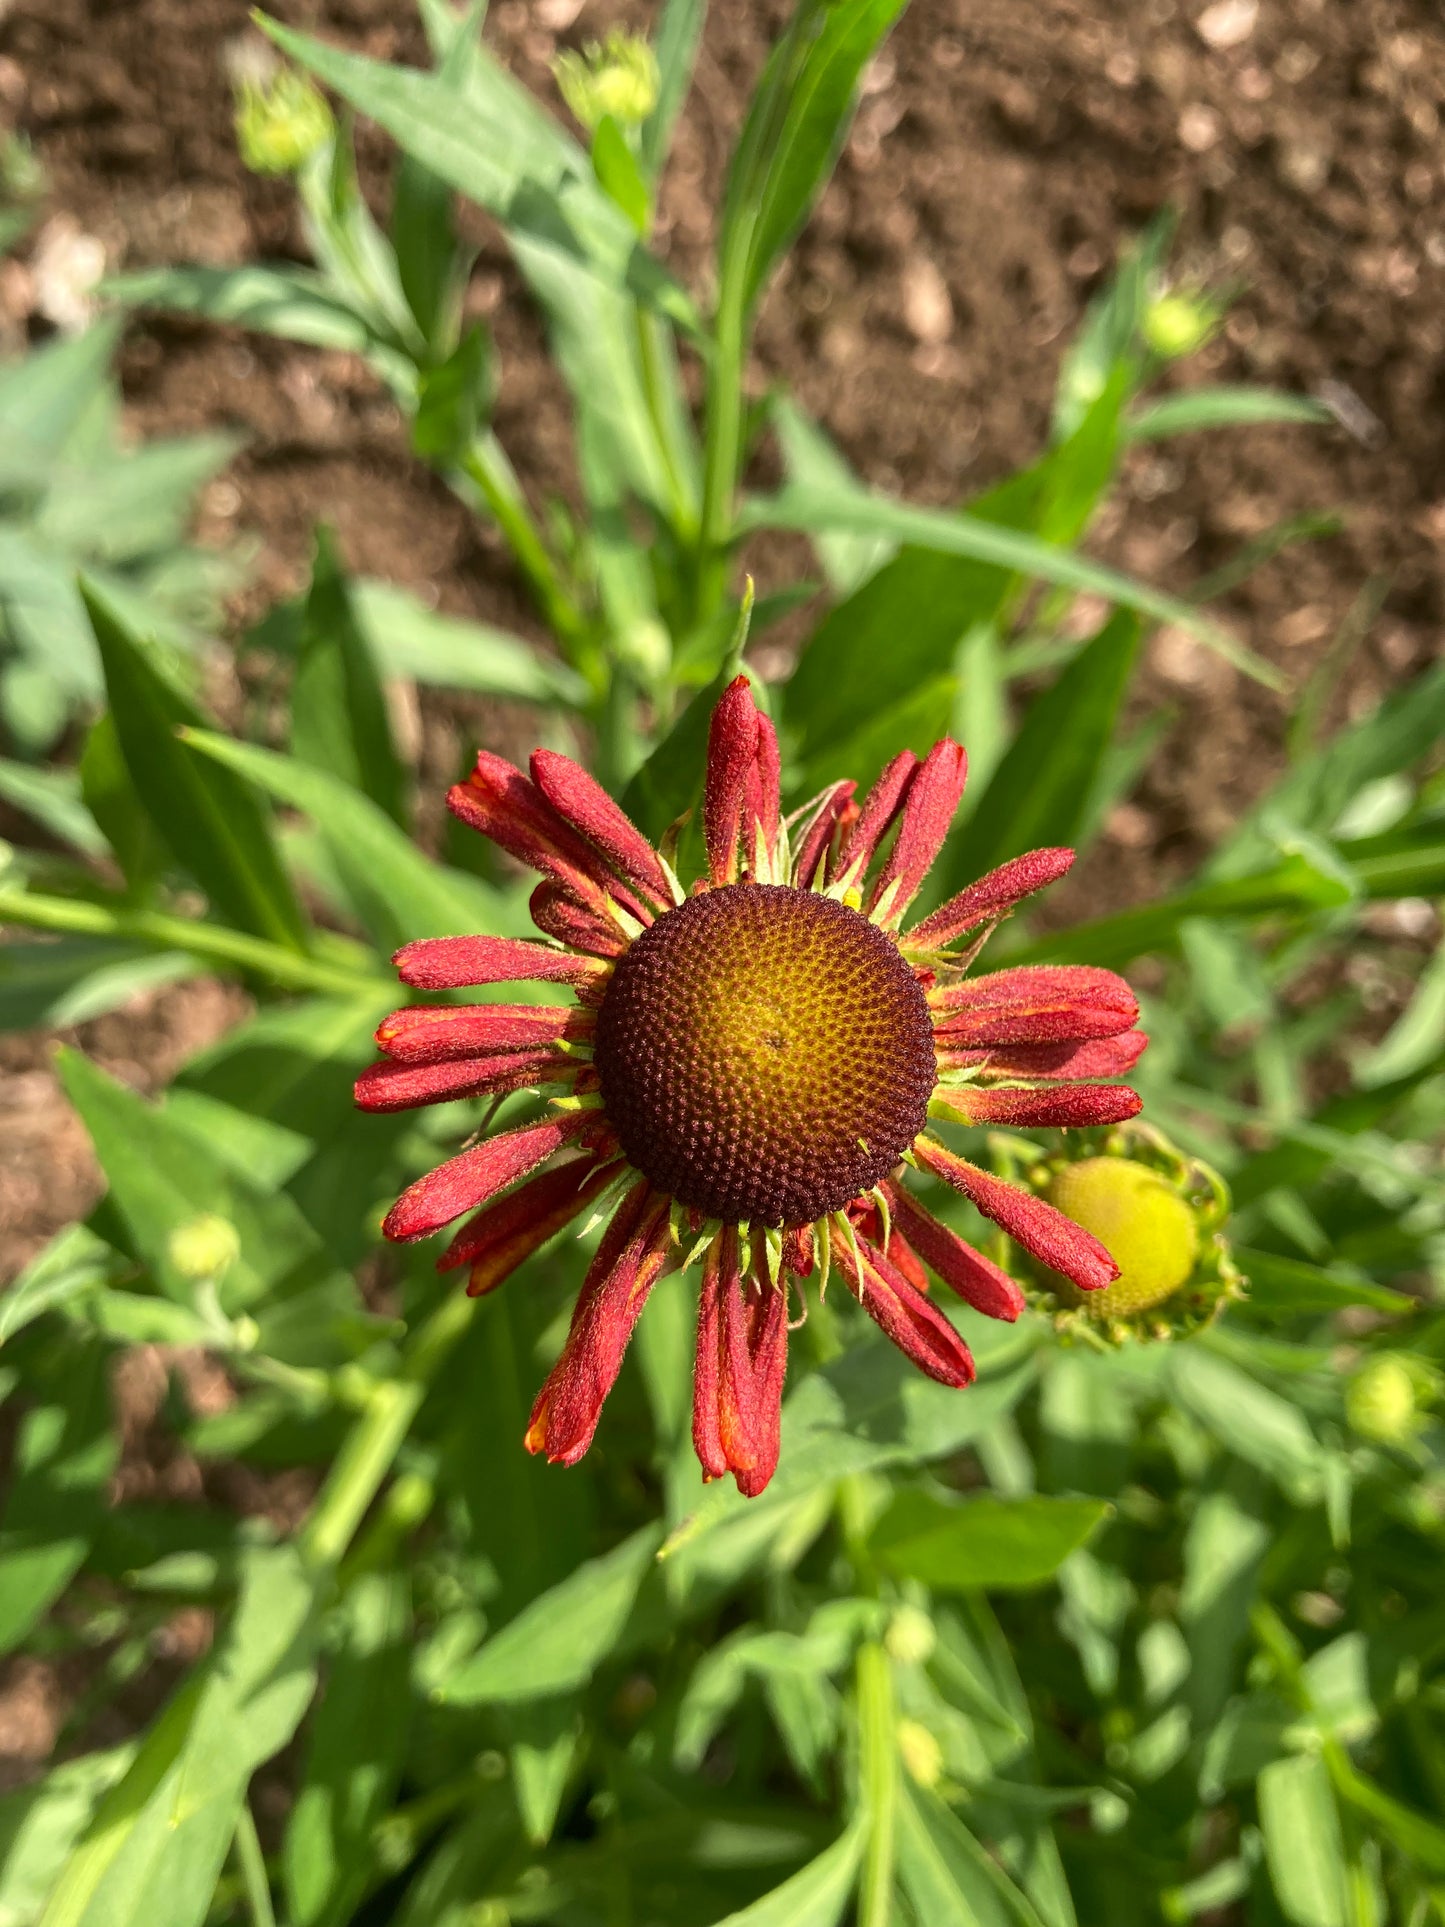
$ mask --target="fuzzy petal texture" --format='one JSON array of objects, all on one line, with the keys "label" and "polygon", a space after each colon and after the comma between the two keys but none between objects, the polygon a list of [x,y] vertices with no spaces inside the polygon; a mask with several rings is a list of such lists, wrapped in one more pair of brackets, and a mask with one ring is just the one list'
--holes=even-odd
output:
[{"label": "fuzzy petal texture", "polygon": [[514,1191],[488,1205],[462,1228],[436,1263],[439,1272],[469,1265],[468,1295],[482,1295],[496,1288],[525,1260],[581,1214],[626,1167],[620,1160],[606,1161],[596,1156],[583,1156],[538,1174]]},{"label": "fuzzy petal texture", "polygon": [[1027,1301],[1022,1288],[1006,1272],[926,1211],[900,1183],[890,1182],[883,1187],[889,1199],[896,1228],[937,1276],[975,1309],[986,1316],[1015,1323]]},{"label": "fuzzy petal texture", "polygon": [[1116,1037],[1082,1042],[1003,1046],[987,1049],[957,1049],[942,1044],[937,1051],[940,1068],[978,1069],[984,1077],[1060,1081],[1124,1077],[1134,1068],[1149,1042],[1145,1033],[1134,1029]]},{"label": "fuzzy petal texture", "polygon": [[755,867],[755,856],[760,852],[765,866],[770,866],[778,841],[780,825],[780,789],[781,765],[777,734],[769,718],[758,713],[756,751],[745,784],[743,819],[743,851],[750,866]]},{"label": "fuzzy petal texture", "polygon": [[1073,1042],[1113,1036],[1130,1029],[1138,1019],[1138,1000],[1124,979],[1112,971],[1090,966],[1044,966],[1019,966],[936,988],[927,993],[939,1041],[951,1048],[978,1048],[1001,1045]]},{"label": "fuzzy petal texture", "polygon": [[533,923],[546,934],[596,958],[610,960],[618,957],[629,947],[626,938],[610,913],[596,911],[578,903],[570,893],[554,883],[546,881],[534,890],[528,903]]},{"label": "fuzzy petal texture", "polygon": [[1143,1106],[1139,1094],[1127,1086],[1081,1083],[1039,1088],[965,1086],[940,1092],[933,1102],[941,1111],[963,1123],[978,1127],[991,1126],[1081,1128],[1119,1123],[1137,1115]]},{"label": "fuzzy petal texture", "polygon": [[616,1381],[630,1337],[651,1289],[672,1259],[667,1200],[654,1195],[645,1179],[640,1181],[618,1208],[587,1273],[577,1301],[563,1352],[544,1384],[533,1407],[524,1441],[529,1451],[544,1454],[552,1463],[575,1464],[590,1447],[605,1399]]},{"label": "fuzzy petal texture", "polygon": [[802,888],[810,888],[819,877],[843,815],[856,790],[856,783],[844,780],[834,784],[822,794],[812,814],[804,824],[795,861],[795,883]]},{"label": "fuzzy petal texture", "polygon": [[490,1138],[442,1164],[406,1189],[383,1222],[384,1235],[395,1242],[410,1242],[427,1236],[525,1176],[565,1144],[599,1126],[598,1114],[582,1112],[523,1126]]},{"label": "fuzzy petal texture", "polygon": [[392,958],[403,984],[422,989],[448,989],[511,981],[557,981],[578,984],[594,981],[605,968],[600,962],[522,940],[480,936],[460,936],[417,940],[402,947]]},{"label": "fuzzy petal texture", "polygon": [[358,1077],[353,1088],[357,1107],[369,1113],[386,1113],[477,1096],[494,1096],[566,1082],[588,1067],[583,1062],[545,1051],[511,1051],[425,1064],[379,1063],[368,1066]]},{"label": "fuzzy petal texture", "polygon": [[966,786],[967,756],[961,745],[946,737],[937,741],[908,789],[895,845],[871,895],[872,905],[885,905],[886,920],[896,924],[912,901],[942,847]]},{"label": "fuzzy petal texture", "polygon": [[570,758],[548,749],[537,749],[529,760],[533,781],[557,814],[594,848],[656,908],[672,905],[672,888],[654,847],[596,780]]},{"label": "fuzzy petal texture", "polygon": [[782,1263],[789,1273],[800,1278],[806,1278],[813,1272],[815,1260],[813,1227],[810,1223],[787,1228],[783,1233],[782,1250]]},{"label": "fuzzy petal texture", "polygon": [[766,1486],[776,1468],[779,1448],[782,1387],[786,1369],[787,1337],[786,1297],[781,1289],[739,1276],[737,1234],[726,1226],[706,1255],[700,1300],[694,1379],[693,1442],[706,1479],[720,1478],[731,1472],[744,1496],[755,1496]]},{"label": "fuzzy petal texture", "polygon": [[1075,861],[1075,851],[1065,848],[1044,848],[1011,859],[966,888],[900,939],[905,949],[931,950],[941,948],[982,924],[1003,917],[1028,896],[1063,877]]},{"label": "fuzzy petal texture", "polygon": [[504,1004],[486,1005],[409,1006],[384,1019],[374,1036],[379,1047],[397,1063],[435,1063],[481,1053],[531,1049],[557,1042],[591,1024],[573,1007],[556,1005],[538,1006]]},{"label": "fuzzy petal texture", "polygon": [[867,795],[841,851],[840,871],[857,882],[901,810],[922,764],[911,751],[903,751],[886,766]]},{"label": "fuzzy petal texture", "polygon": [[1119,1276],[1119,1268],[1102,1243],[1050,1204],[972,1164],[926,1134],[915,1140],[914,1155],[922,1169],[950,1184],[1041,1263],[1071,1279],[1082,1290],[1104,1289]]},{"label": "fuzzy petal texture", "polygon": [[710,723],[703,805],[703,826],[711,880],[715,886],[737,881],[740,866],[739,849],[748,783],[757,755],[759,716],[746,675],[739,675],[728,687],[714,710]]},{"label": "fuzzy petal texture", "polygon": [[834,1255],[849,1289],[883,1331],[928,1377],[959,1389],[972,1383],[977,1372],[969,1348],[937,1306],[906,1279],[894,1263],[864,1238],[857,1240],[861,1269],[846,1238],[834,1239]]}]

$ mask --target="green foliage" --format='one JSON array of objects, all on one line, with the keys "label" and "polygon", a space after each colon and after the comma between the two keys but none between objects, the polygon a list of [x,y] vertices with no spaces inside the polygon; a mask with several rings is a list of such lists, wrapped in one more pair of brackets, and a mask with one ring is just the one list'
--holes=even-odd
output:
[{"label": "green foliage", "polygon": [[[107,327],[2,369],[0,606],[16,662],[35,639],[90,727],[72,765],[0,761],[0,795],[44,834],[5,852],[0,1024],[70,1023],[202,969],[243,981],[253,1009],[152,1102],[68,1049],[58,1067],[107,1183],[85,1225],[69,1225],[0,1298],[0,1386],[16,1442],[0,1528],[0,1646],[68,1664],[83,1682],[49,1772],[0,1798],[0,1927],[469,1927],[716,1922],[738,1927],[1056,1927],[1203,1917],[1340,1927],[1445,1919],[1445,1613],[1439,1608],[1445,979],[1417,899],[1445,896],[1444,675],[1436,669],[1327,740],[1303,698],[1291,765],[1211,859],[1152,902],[1060,928],[1017,920],[1001,956],[1137,967],[1152,1044],[1138,1075],[1148,1118],[1226,1177],[1249,1296],[1175,1346],[1063,1344],[1037,1313],[1008,1328],[950,1304],[980,1369],[965,1393],[926,1380],[869,1325],[817,1302],[795,1339],[779,1472],[758,1500],[700,1480],[687,1438],[693,1274],[658,1286],[591,1454],[567,1472],[528,1457],[520,1435],[597,1234],[559,1238],[502,1292],[471,1302],[422,1249],[378,1248],[383,1207],[481,1122],[472,1107],[361,1117],[350,1088],[397,993],[389,953],[417,937],[527,929],[511,870],[441,863],[409,831],[427,820],[391,703],[397,680],[536,705],[532,739],[576,749],[655,837],[697,806],[709,715],[749,633],[820,594],[807,583],[754,603],[733,556],[753,528],[807,534],[826,582],[791,675],[758,695],[779,722],[790,805],[954,728],[972,756],[973,799],[940,862],[946,889],[1037,843],[1092,844],[1169,727],[1130,711],[1140,647],[1157,621],[1181,623],[1247,674],[1276,679],[1199,605],[1113,572],[1077,549],[1132,440],[1318,417],[1311,404],[1253,389],[1158,390],[1167,222],[1129,254],[1064,358],[1051,441],[1029,468],[954,511],[876,498],[787,396],[743,407],[751,321],[844,138],[860,75],[901,8],[897,0],[799,0],[759,83],[729,168],[711,303],[700,307],[651,249],[652,212],[703,21],[701,0],[667,0],[633,114],[598,111],[586,148],[508,75],[478,37],[484,11],[423,0],[432,71],[402,70],[272,25],[283,52],[401,148],[388,224],[360,196],[345,118],[310,111],[293,169],[315,264],[152,270],[114,294],[365,356],[412,422],[414,447],[506,541],[549,633],[547,647],[433,611],[389,585],[348,577],[323,530],[308,594],[269,613],[246,640],[262,670],[236,730],[207,711],[152,571],[217,449],[113,454]],[[543,314],[575,414],[578,511],[537,516],[491,426],[497,370],[486,333],[461,320],[470,258],[458,193],[497,221]],[[170,1377],[158,1425],[199,1470],[194,1501],[116,1501],[112,1364],[140,1344]],[[181,1612],[212,1616],[214,1643],[186,1669],[158,1661]],[[739,477],[768,432],[787,474],[778,494],[744,500]],[[184,1363],[202,1351],[227,1374],[228,1399],[193,1408]],[[1042,1147],[1038,1136],[992,1138],[982,1154],[1006,1174]],[[695,423],[678,366],[699,349],[707,394]],[[1368,1002],[1381,983],[1412,993],[1388,1030]],[[1081,592],[1112,611],[1078,625]]]}]

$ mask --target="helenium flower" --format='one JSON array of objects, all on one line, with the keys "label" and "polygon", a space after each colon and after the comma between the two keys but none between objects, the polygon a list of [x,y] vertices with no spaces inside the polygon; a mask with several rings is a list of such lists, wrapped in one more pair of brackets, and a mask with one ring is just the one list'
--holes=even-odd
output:
[{"label": "helenium flower", "polygon": [[930,1270],[980,1313],[1014,1321],[1026,1300],[1012,1277],[930,1214],[901,1182],[908,1163],[951,1184],[1038,1260],[1092,1291],[1119,1275],[1107,1249],[1052,1205],[969,1161],[928,1130],[931,1115],[971,1125],[1109,1124],[1137,1113],[1137,1093],[1120,1083],[1144,1047],[1129,986],[1104,969],[1025,967],[968,976],[985,937],[1024,898],[1066,872],[1074,853],[1053,848],[1014,858],[908,929],[907,914],[945,837],[964,788],[966,755],[952,740],[894,758],[860,805],[852,782],[836,782],[785,823],[780,815],[778,738],[740,675],[712,716],[702,810],[708,870],[686,894],[666,861],[598,784],[566,756],[538,749],[528,775],[486,751],[447,799],[452,813],[543,874],[530,911],[551,945],[482,935],[407,944],[395,959],[404,982],[431,991],[525,978],[571,985],[573,1005],[440,1005],[399,1010],[376,1033],[386,1058],[359,1078],[357,1102],[376,1111],[537,1087],[553,1092],[551,1116],[488,1137],[411,1185],[385,1219],[389,1238],[416,1240],[473,1211],[438,1263],[469,1268],[472,1293],[492,1291],[532,1253],[589,1208],[611,1213],[573,1312],[570,1335],[532,1410],[526,1446],[568,1464],[587,1451],[644,1301],[663,1277],[701,1261],[693,1441],[707,1477],[732,1474],[745,1494],[761,1492],[777,1465],[790,1289],[831,1267],[887,1335],[930,1377],[959,1388],[975,1377],[969,1347],[928,1294]]}]

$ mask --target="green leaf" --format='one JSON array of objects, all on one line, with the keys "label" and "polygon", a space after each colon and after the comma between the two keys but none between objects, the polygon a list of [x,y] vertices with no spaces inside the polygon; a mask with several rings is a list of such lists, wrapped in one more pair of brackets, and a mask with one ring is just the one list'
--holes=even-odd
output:
[{"label": "green leaf", "polygon": [[[412,313],[433,355],[445,355],[456,336],[462,295],[471,254],[459,247],[453,227],[450,185],[414,158],[405,155],[396,173],[390,227],[400,283]],[[435,53],[439,79],[455,88],[459,108],[467,79],[473,68],[476,39],[485,10],[485,0],[476,0],[463,14],[451,16],[446,24],[446,37]]]},{"label": "green leaf", "polygon": [[1033,535],[988,524],[970,515],[914,507],[858,491],[806,488],[790,483],[779,494],[750,501],[739,519],[743,531],[763,527],[789,529],[812,535],[829,530],[873,535],[950,555],[966,556],[1062,587],[1099,595],[1110,602],[1186,629],[1244,674],[1272,689],[1284,686],[1275,668],[1243,648],[1195,607],[1066,549],[1059,549]]},{"label": "green leaf", "polygon": [[643,1581],[654,1561],[662,1535],[658,1527],[643,1527],[601,1558],[591,1560],[529,1604],[446,1682],[441,1695],[450,1704],[529,1702],[584,1685],[611,1651],[626,1624]]},{"label": "green leaf", "polygon": [[592,148],[592,162],[598,181],[610,198],[624,213],[640,235],[646,233],[651,213],[651,197],[637,160],[620,126],[612,116],[604,114],[595,131]]},{"label": "green leaf", "polygon": [[944,898],[1008,859],[1033,848],[1073,845],[1110,747],[1138,654],[1141,630],[1137,616],[1121,611],[1086,645],[1051,686],[1030,704],[1017,734],[964,827],[947,845],[936,885],[937,894]]},{"label": "green leaf", "polygon": [[836,1927],[853,1888],[866,1834],[865,1824],[860,1819],[830,1847],[782,1885],[749,1906],[732,1913],[716,1923],[716,1927]]},{"label": "green leaf", "polygon": [[1252,1308],[1281,1316],[1327,1313],[1356,1304],[1384,1313],[1405,1314],[1417,1310],[1417,1301],[1409,1295],[1375,1283],[1361,1274],[1340,1270],[1330,1270],[1271,1252],[1236,1245],[1234,1255],[1249,1284],[1248,1303]]},{"label": "green leaf", "polygon": [[487,329],[474,323],[462,336],[448,357],[423,372],[419,385],[417,410],[412,425],[413,447],[423,459],[444,470],[460,468],[491,411],[494,384],[492,343]]},{"label": "green leaf", "polygon": [[1339,1816],[1325,1763],[1316,1755],[1301,1755],[1273,1762],[1261,1772],[1257,1785],[1260,1820],[1268,1868],[1277,1901],[1291,1927],[1352,1927],[1353,1910],[1349,1901],[1349,1880]]},{"label": "green leaf", "polygon": [[[769,417],[779,443],[788,479],[804,487],[861,489],[863,485],[823,430],[786,394],[775,394],[769,402]],[[842,597],[856,591],[892,555],[891,545],[883,538],[867,535],[824,532],[814,537],[814,544],[831,589]]]},{"label": "green leaf", "polygon": [[752,309],[779,258],[798,232],[832,170],[852,115],[859,76],[907,0],[835,0],[829,5],[804,4],[797,9],[792,27],[774,50],[757,89],[733,157],[723,204],[719,251],[723,279],[738,277],[737,298],[743,313]]},{"label": "green leaf", "polygon": [[647,837],[657,841],[673,823],[690,810],[695,812],[701,802],[711,712],[740,667],[731,658],[707,686],[693,697],[627,784],[621,799],[622,806]]},{"label": "green leaf", "polygon": [[119,321],[108,320],[67,339],[59,339],[0,366],[0,418],[6,425],[5,449],[0,456],[0,477],[9,482],[47,476],[50,468],[75,434],[98,407],[105,406],[110,389],[110,370],[121,332]]},{"label": "green leaf", "polygon": [[1195,1344],[1187,1357],[1171,1356],[1167,1375],[1176,1400],[1225,1447],[1272,1477],[1295,1502],[1307,1505],[1319,1496],[1323,1476],[1321,1447],[1297,1406],[1230,1362]]},{"label": "green leaf", "polygon": [[84,1840],[70,1858],[42,1916],[41,1927],[203,1927],[252,1772],[290,1741],[314,1691],[317,1618],[312,1582],[293,1546],[247,1550],[243,1556],[241,1588],[234,1615],[209,1655],[154,1722],[129,1769],[103,1802]]},{"label": "green leaf", "polygon": [[87,856],[103,855],[107,842],[82,798],[79,780],[74,770],[63,768],[39,768],[0,757],[0,799],[26,815],[59,840],[68,843]]},{"label": "green leaf", "polygon": [[357,911],[377,943],[389,953],[413,938],[496,930],[504,917],[496,895],[477,879],[433,862],[373,803],[331,775],[280,754],[201,730],[188,730],[184,739],[200,754],[225,765],[267,789],[281,801],[310,814],[320,828]]},{"label": "green leaf", "polygon": [[541,649],[489,625],[433,611],[403,589],[366,579],[353,586],[355,612],[386,675],[411,677],[420,683],[534,701],[579,704],[587,700],[588,687],[573,670]]},{"label": "green leaf", "polygon": [[49,1309],[58,1308],[94,1290],[117,1271],[116,1253],[82,1224],[72,1223],[57,1234],[0,1295],[0,1347]]},{"label": "green leaf", "polygon": [[652,38],[659,71],[659,85],[656,105],[641,130],[640,145],[643,164],[649,179],[655,182],[662,170],[670,148],[673,130],[690,86],[697,49],[701,39],[706,10],[706,0],[666,0]]},{"label": "green leaf", "polygon": [[898,1845],[900,1878],[921,1922],[958,1927],[1009,1927],[1012,1922],[1041,1927],[1038,1913],[956,1815],[928,1790],[907,1785],[900,1800]]},{"label": "green leaf", "polygon": [[28,1411],[20,1427],[0,1536],[0,1652],[8,1652],[25,1639],[82,1565],[104,1510],[106,1485],[115,1465],[119,1447],[110,1424],[109,1360],[100,1345],[65,1344],[65,1370],[45,1400]]},{"label": "green leaf", "polygon": [[1328,1769],[1338,1795],[1367,1817],[1392,1840],[1401,1851],[1434,1875],[1445,1875],[1445,1826],[1395,1798],[1358,1770],[1338,1746],[1327,1749]]},{"label": "green leaf", "polygon": [[1275,423],[1327,423],[1333,419],[1327,407],[1312,399],[1261,386],[1213,386],[1205,385],[1168,395],[1139,409],[1125,423],[1125,437],[1131,441],[1155,440],[1208,428]]},{"label": "green leaf", "polygon": [[103,290],[107,297],[129,307],[179,312],[320,348],[365,353],[374,345],[373,329],[364,317],[338,298],[330,280],[310,269],[285,264],[253,263],[237,267],[178,266],[144,271],[108,280]]},{"label": "green leaf", "polygon": [[112,713],[103,713],[87,733],[79,764],[81,791],[86,808],[99,826],[124,875],[130,896],[138,902],[147,898],[167,867],[168,852],[131,779]]},{"label": "green leaf", "polygon": [[81,937],[38,943],[9,943],[0,949],[0,1030],[23,1030],[41,1025],[61,1026],[84,1022],[117,1007],[138,993],[193,973],[192,960],[178,953],[159,953],[105,939]]},{"label": "green leaf", "polygon": [[241,929],[304,954],[308,947],[305,921],[281,861],[265,814],[251,789],[230,772],[217,770],[176,739],[179,727],[201,725],[200,712],[161,673],[142,642],[104,593],[91,584],[83,589],[102,659],[114,724],[131,782],[162,838],[207,893],[221,913]]},{"label": "green leaf", "polygon": [[48,496],[33,525],[55,547],[85,556],[89,564],[140,565],[182,542],[193,516],[197,492],[230,461],[242,444],[236,435],[210,435],[149,442],[143,447],[91,460]]},{"label": "green leaf", "polygon": [[312,582],[306,604],[292,693],[291,743],[294,754],[303,762],[328,773],[364,794],[399,825],[405,826],[405,772],[394,747],[384,695],[369,646],[356,621],[347,584],[328,530],[318,529]]},{"label": "green leaf", "polygon": [[980,1496],[955,1505],[922,1490],[906,1489],[899,1492],[874,1529],[872,1544],[876,1558],[890,1571],[940,1589],[1027,1588],[1047,1582],[1070,1554],[1086,1543],[1113,1508],[1100,1500],[1036,1497],[1009,1499]]},{"label": "green leaf", "polygon": [[0,1922],[6,1927],[23,1927],[35,1920],[83,1831],[88,1827],[98,1803],[126,1770],[136,1752],[133,1742],[81,1755],[59,1764],[35,1784],[13,1789],[0,1798]]},{"label": "green leaf", "polygon": [[293,1927],[349,1921],[372,1873],[371,1834],[394,1796],[406,1754],[411,1704],[412,1621],[409,1578],[403,1571],[358,1574],[343,1602],[341,1641],[329,1657],[320,1707],[311,1725],[306,1765],[287,1826],[282,1852],[283,1883]]}]

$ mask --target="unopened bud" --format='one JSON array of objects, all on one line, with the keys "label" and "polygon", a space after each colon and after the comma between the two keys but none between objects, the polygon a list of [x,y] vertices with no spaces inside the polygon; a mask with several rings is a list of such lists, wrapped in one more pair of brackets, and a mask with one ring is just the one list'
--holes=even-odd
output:
[{"label": "unopened bud", "polygon": [[936,1632],[931,1618],[917,1607],[905,1605],[899,1608],[890,1618],[884,1637],[884,1645],[891,1658],[901,1664],[923,1664],[930,1658],[936,1646]]},{"label": "unopened bud", "polygon": [[1194,1214],[1187,1200],[1156,1170],[1131,1160],[1107,1156],[1082,1160],[1059,1171],[1048,1188],[1048,1201],[1102,1242],[1120,1268],[1118,1280],[1101,1290],[1077,1294],[1075,1302],[1091,1314],[1105,1319],[1152,1309],[1173,1295],[1191,1278],[1200,1245]]},{"label": "unopened bud", "polygon": [[933,1733],[919,1722],[906,1718],[898,1722],[896,1733],[899,1752],[908,1775],[919,1785],[929,1789],[936,1786],[943,1773],[944,1759],[941,1745]]},{"label": "unopened bud", "polygon": [[1351,1379],[1345,1395],[1346,1416],[1352,1429],[1362,1437],[1379,1443],[1397,1445],[1408,1441],[1419,1424],[1419,1388],[1406,1360],[1396,1355],[1384,1353],[1369,1360]]},{"label": "unopened bud", "polygon": [[325,98],[306,76],[283,66],[270,81],[242,80],[237,89],[235,128],[242,161],[252,172],[269,175],[294,174],[331,139],[335,123]]},{"label": "unopened bud", "polygon": [[1214,304],[1202,297],[1176,291],[1161,295],[1149,303],[1142,318],[1142,332],[1149,347],[1166,360],[1182,359],[1196,352],[1213,333],[1220,315]]},{"label": "unopened bud", "polygon": [[220,1277],[239,1256],[241,1247],[239,1234],[234,1224],[217,1214],[203,1214],[184,1223],[171,1233],[167,1245],[167,1255],[172,1268],[183,1277],[196,1282]]},{"label": "unopened bud", "polygon": [[552,68],[565,103],[579,124],[592,133],[607,116],[623,127],[640,125],[652,112],[659,96],[660,76],[656,57],[647,40],[615,28],[602,43],[590,42],[581,53],[567,51],[557,55]]}]

